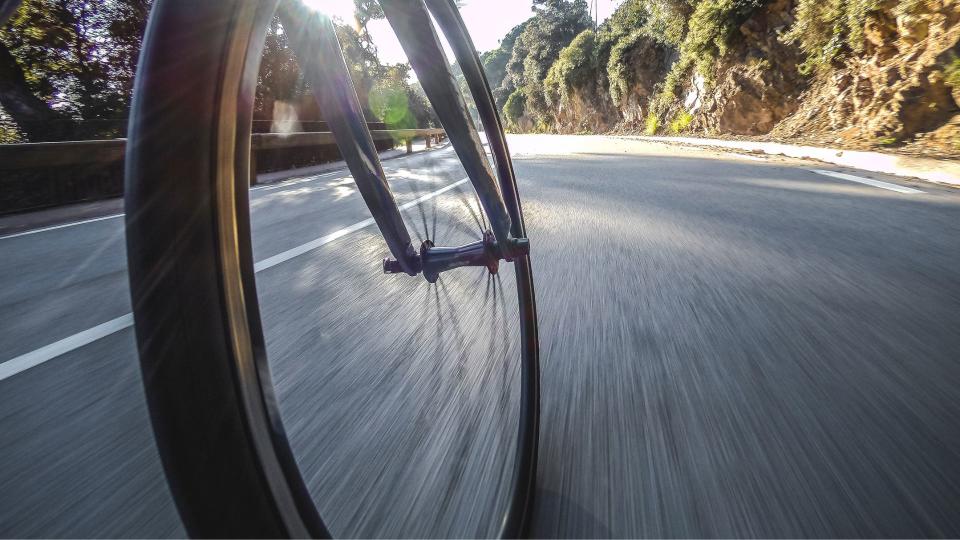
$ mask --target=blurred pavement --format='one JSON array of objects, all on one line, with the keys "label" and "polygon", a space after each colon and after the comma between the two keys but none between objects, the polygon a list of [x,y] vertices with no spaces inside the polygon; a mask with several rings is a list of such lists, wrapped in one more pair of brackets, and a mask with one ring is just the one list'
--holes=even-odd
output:
[{"label": "blurred pavement", "polygon": [[[532,247],[540,323],[543,395],[538,499],[533,534],[544,537],[877,537],[960,536],[960,190],[784,158],[763,158],[608,137],[523,136],[510,138]],[[515,323],[509,272],[494,280],[473,268],[446,274],[440,287],[377,272],[386,247],[370,226],[260,272],[257,284],[283,417],[305,478],[335,536],[474,536],[492,533],[509,460]],[[167,490],[148,424],[131,329],[124,326],[80,347],[68,339],[129,313],[122,220],[115,218],[0,240],[0,375],[8,362],[62,342],[63,353],[0,380],[0,537],[166,537],[184,534]],[[259,262],[370,217],[345,172],[257,188],[252,194],[256,258]],[[401,204],[453,184],[465,176],[450,148],[385,162]],[[406,212],[411,229],[453,242],[470,238],[476,228],[469,183]],[[822,174],[824,169],[866,181]]]}]

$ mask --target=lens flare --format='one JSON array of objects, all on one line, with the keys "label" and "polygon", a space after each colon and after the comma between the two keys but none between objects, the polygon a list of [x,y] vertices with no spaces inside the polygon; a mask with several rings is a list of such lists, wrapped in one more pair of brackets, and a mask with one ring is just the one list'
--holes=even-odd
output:
[{"label": "lens flare", "polygon": [[352,23],[354,19],[355,7],[353,0],[301,0],[302,3],[309,8],[324,14],[332,18]]}]

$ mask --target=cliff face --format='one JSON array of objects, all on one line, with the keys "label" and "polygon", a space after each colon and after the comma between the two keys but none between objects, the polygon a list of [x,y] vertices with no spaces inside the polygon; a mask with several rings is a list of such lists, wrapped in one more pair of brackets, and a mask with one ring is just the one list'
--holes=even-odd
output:
[{"label": "cliff face", "polygon": [[797,112],[775,127],[771,134],[781,137],[812,136],[839,142],[872,141],[881,146],[917,138],[943,151],[960,152],[960,85],[948,85],[948,77],[960,54],[960,3],[956,0],[935,0],[922,3],[914,14],[897,14],[895,1],[888,1],[867,20],[864,33],[866,42],[863,54],[854,57],[815,80],[811,87],[801,98],[802,105]]},{"label": "cliff face", "polygon": [[621,83],[623,91],[617,94],[616,102],[610,90],[610,77],[606,70],[597,70],[596,78],[572,85],[560,99],[555,99],[551,110],[553,130],[559,133],[596,133],[637,129],[642,129],[651,101],[656,95],[658,84],[665,77],[676,58],[674,50],[646,36],[638,36],[628,46],[623,48],[621,61],[628,69]]},{"label": "cliff face", "polygon": [[960,156],[960,0],[876,0],[863,18],[861,46],[830,58],[812,68],[804,63],[810,56],[792,35],[803,0],[768,0],[751,11],[747,17],[737,20],[715,60],[693,68],[676,69],[683,62],[682,45],[672,46],[653,36],[639,36],[620,51],[621,69],[615,73],[612,57],[608,69],[596,69],[593,77],[569,86],[561,99],[554,99],[549,128],[560,133],[617,131],[762,136],[864,147],[881,147],[909,143]]},{"label": "cliff face", "polygon": [[805,88],[806,82],[797,69],[801,59],[799,52],[795,47],[785,44],[780,37],[790,26],[795,5],[794,0],[777,0],[760,9],[738,28],[739,38],[734,40],[732,49],[715,69],[714,78],[717,82],[704,96],[701,107],[694,111],[693,129],[708,133],[750,135],[759,135],[769,132],[781,121],[796,111],[799,105],[798,96]]}]

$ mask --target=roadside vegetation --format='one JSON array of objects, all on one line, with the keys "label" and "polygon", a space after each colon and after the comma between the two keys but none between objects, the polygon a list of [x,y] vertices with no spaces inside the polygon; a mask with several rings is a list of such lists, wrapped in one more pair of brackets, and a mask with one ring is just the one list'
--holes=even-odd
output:
[{"label": "roadside vegetation", "polygon": [[[123,137],[142,36],[151,0],[116,0],[94,3],[83,0],[25,0],[10,20],[0,30],[0,135],[0,143]],[[379,61],[375,47],[366,28],[369,21],[383,17],[376,0],[355,0],[356,10],[355,21],[334,20],[340,42],[368,120],[385,122],[389,128],[432,127],[436,121],[421,89],[410,81],[408,64],[386,65]],[[278,20],[274,20],[269,31],[262,59],[254,113],[255,120],[282,120],[293,126],[298,121],[318,121],[323,119],[313,100],[309,85],[304,80]]]},{"label": "roadside vegetation", "polygon": [[[531,17],[511,30],[494,50],[482,52],[481,59],[508,129],[517,132],[597,133],[602,132],[772,136],[853,145],[895,147],[918,142],[956,153],[960,132],[960,0],[623,0],[613,14],[599,24],[591,18],[588,0],[522,0],[531,3]],[[26,0],[0,33],[0,142],[122,137],[149,0],[115,0],[95,5],[83,0]],[[367,30],[368,23],[383,16],[376,0],[355,0],[355,20],[336,22],[337,32],[367,117],[394,127],[430,127],[437,123],[407,64],[383,65]],[[322,121],[278,22],[274,21],[267,38],[257,94],[255,120]]]},{"label": "roadside vegetation", "polygon": [[483,55],[488,74],[509,129],[521,132],[558,132],[565,133],[622,131],[673,134],[685,132],[796,137],[818,136],[825,140],[839,138],[852,144],[898,146],[923,135],[923,141],[953,139],[948,146],[956,147],[960,92],[960,2],[953,0],[625,0],[608,19],[595,26],[585,0],[540,0],[532,3],[532,17],[512,30],[498,48]]}]

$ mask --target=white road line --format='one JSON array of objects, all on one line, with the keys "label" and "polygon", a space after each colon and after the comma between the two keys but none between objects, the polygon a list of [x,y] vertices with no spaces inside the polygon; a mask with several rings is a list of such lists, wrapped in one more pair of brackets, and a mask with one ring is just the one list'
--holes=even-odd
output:
[{"label": "white road line", "polygon": [[[60,229],[95,222],[123,217],[125,213],[121,213],[112,215],[89,219],[36,229],[25,231],[4,236],[0,236],[0,240],[8,239],[40,233],[52,230]],[[250,191],[271,190],[278,189],[310,181],[321,179],[325,175],[317,175],[288,182],[284,182],[276,185],[253,187]]]},{"label": "white road line", "polygon": [[[341,170],[337,170],[326,173],[323,173],[306,177],[299,178],[291,180],[285,180],[272,184],[256,186],[251,188],[250,191],[267,191],[279,189],[290,186],[322,179],[329,176],[337,174],[342,174],[346,171]],[[351,177],[348,173],[346,177],[338,178],[338,180]]]},{"label": "white road line", "polygon": [[[362,221],[335,232],[268,258],[255,264],[255,271],[260,272],[299,256],[342,237],[362,229],[375,223],[373,217]],[[408,209],[454,188],[468,181],[470,178],[464,178],[439,190],[432,192],[417,199],[399,206],[401,210]]]},{"label": "white road line", "polygon": [[[95,222],[123,217],[124,213],[89,219],[36,229],[12,234],[4,236],[0,236],[0,240],[14,238],[59,229]],[[286,181],[273,185],[264,185],[251,188],[251,191],[267,191],[276,190],[308,182],[324,179],[324,177],[343,172],[344,171],[335,171],[333,172],[307,177],[291,181]],[[351,177],[348,175],[338,178],[334,180],[343,180]]]},{"label": "white road line", "polygon": [[[251,188],[251,191],[269,191],[303,183],[315,181],[320,179],[324,179],[328,176],[347,173],[346,175],[334,180],[343,180],[348,178],[352,178],[347,167],[336,169],[336,170],[306,177],[280,181],[274,184],[260,185]],[[396,170],[385,168],[384,170],[388,175],[393,174]],[[401,155],[396,157],[409,157]]]},{"label": "white road line", "polygon": [[111,215],[63,224],[54,226],[31,230],[4,236],[0,236],[0,240],[7,239],[29,235],[43,232],[58,229],[95,222],[124,217],[123,213]]},{"label": "white road line", "polygon": [[133,317],[131,312],[122,316],[65,338],[30,352],[6,361],[0,364],[0,381],[43,363],[53,358],[81,347],[133,325]]},{"label": "white road line", "polygon": [[833,171],[816,169],[807,169],[813,172],[822,175],[850,181],[868,185],[901,193],[908,194],[924,193],[923,191],[894,184]]},{"label": "white road line", "polygon": [[[0,363],[0,381],[8,378],[107,336],[133,326],[133,316],[131,312],[122,316],[65,338],[40,348]],[[278,265],[375,223],[373,218],[369,218],[266,259],[255,264],[255,271],[259,272]],[[408,209],[453,189],[469,181],[468,177],[458,181],[399,206],[401,210]]]},{"label": "white road line", "polygon": [[[276,184],[256,186],[249,189],[251,191],[269,191],[276,190],[308,182],[324,179],[333,175],[342,174],[347,171],[339,169],[330,172],[314,175],[293,180],[281,181]],[[95,222],[123,217],[124,213],[89,219],[16,233],[4,236],[0,236],[0,240],[9,239],[63,228]],[[352,177],[348,174],[333,180],[343,180]],[[391,175],[394,171],[388,169],[387,173]]]}]

